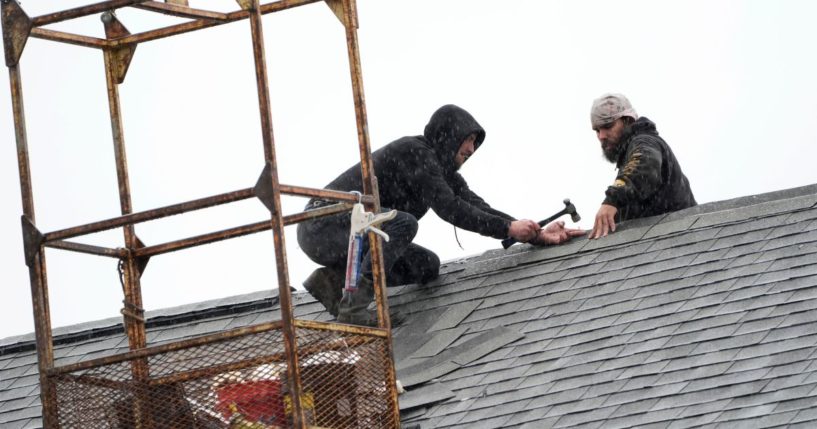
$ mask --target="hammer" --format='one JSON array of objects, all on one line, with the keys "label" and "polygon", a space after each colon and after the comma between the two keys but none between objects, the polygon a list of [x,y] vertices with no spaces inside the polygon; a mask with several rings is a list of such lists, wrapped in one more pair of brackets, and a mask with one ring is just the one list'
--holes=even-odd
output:
[{"label": "hammer", "polygon": [[[570,199],[564,199],[563,202],[565,205],[564,209],[542,221],[538,222],[539,227],[543,227],[560,217],[566,214],[570,214],[571,218],[574,223],[579,222],[581,219],[580,215],[578,214],[574,205],[570,201]],[[518,241],[513,238],[507,238],[501,241],[504,249],[508,248]]]}]

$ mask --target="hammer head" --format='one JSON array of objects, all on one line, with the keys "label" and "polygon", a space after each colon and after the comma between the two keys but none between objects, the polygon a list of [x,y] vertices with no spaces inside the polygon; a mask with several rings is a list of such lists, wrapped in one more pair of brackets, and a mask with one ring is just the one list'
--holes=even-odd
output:
[{"label": "hammer head", "polygon": [[580,215],[577,212],[575,207],[570,201],[570,199],[564,199],[563,202],[565,205],[564,213],[566,214],[570,214],[571,216],[571,220],[575,223],[580,221],[581,219]]}]

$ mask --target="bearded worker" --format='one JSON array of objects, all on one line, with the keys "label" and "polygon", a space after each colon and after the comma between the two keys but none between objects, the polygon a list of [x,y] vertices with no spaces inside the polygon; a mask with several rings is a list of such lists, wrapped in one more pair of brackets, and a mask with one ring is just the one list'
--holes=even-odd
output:
[{"label": "bearded worker", "polygon": [[604,201],[596,215],[589,239],[597,239],[615,231],[617,222],[658,215],[687,208],[697,204],[691,190],[689,182],[669,145],[659,136],[655,123],[644,117],[639,117],[624,94],[604,94],[593,102],[590,116],[592,129],[596,132],[604,157],[610,162],[616,164],[618,172],[613,184],[606,189]]}]

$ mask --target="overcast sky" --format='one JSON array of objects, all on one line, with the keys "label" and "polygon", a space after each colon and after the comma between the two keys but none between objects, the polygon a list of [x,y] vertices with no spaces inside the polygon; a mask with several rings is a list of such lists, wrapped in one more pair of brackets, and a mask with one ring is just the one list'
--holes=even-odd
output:
[{"label": "overcast sky", "polygon": [[[402,136],[420,134],[433,110],[451,102],[471,112],[487,131],[486,142],[461,170],[472,189],[495,207],[520,218],[542,219],[562,208],[562,199],[571,198],[584,218],[578,226],[588,229],[615,171],[603,158],[588,119],[591,100],[607,91],[626,93],[639,113],[652,119],[679,159],[699,203],[715,201],[817,183],[817,63],[815,59],[817,2],[807,0],[745,1],[425,0],[357,0],[360,22],[359,36],[371,141],[374,149]],[[264,164],[248,21],[240,22],[139,45],[120,91],[134,210],[140,211],[253,186]],[[119,215],[119,206],[102,56],[99,50],[30,39],[23,54],[21,66],[37,225],[44,233]],[[319,3],[263,17],[280,182],[320,188],[358,159],[355,122],[343,28],[328,8]],[[142,279],[145,308],[150,310],[277,287],[271,232],[263,233],[152,258]],[[20,227],[21,204],[10,97],[4,89],[0,106],[0,199],[1,338],[33,331],[28,270],[24,263]],[[114,259],[48,249],[47,264],[53,326],[60,326],[118,316],[122,297]],[[148,245],[269,219],[261,202],[253,200],[136,226],[137,235]],[[500,247],[500,242],[460,230],[461,250],[451,227],[430,213],[421,220],[417,242],[438,252],[443,260],[457,259]],[[292,226],[286,236],[291,283],[298,288],[315,266],[299,250]],[[134,33],[179,21],[124,9],[117,16]],[[103,37],[99,16],[50,27]],[[74,240],[112,247],[122,246],[122,232],[117,230]],[[22,5],[30,17],[53,11],[54,1],[30,0]],[[191,6],[226,11],[238,8],[229,0],[190,0]],[[307,200],[284,196],[285,213],[298,212]],[[58,2],[61,9],[83,2]]]}]

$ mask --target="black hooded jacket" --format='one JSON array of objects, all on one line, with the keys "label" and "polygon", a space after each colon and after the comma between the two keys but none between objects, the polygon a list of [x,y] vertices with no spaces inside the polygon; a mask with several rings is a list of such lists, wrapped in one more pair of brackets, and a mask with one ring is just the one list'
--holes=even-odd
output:
[{"label": "black hooded jacket", "polygon": [[[472,133],[477,133],[475,150],[481,145],[485,137],[485,131],[468,112],[454,105],[446,105],[437,110],[432,116],[422,136],[403,137],[373,152],[372,156],[375,174],[378,180],[380,202],[382,207],[407,212],[419,219],[431,209],[442,219],[460,228],[495,238],[506,238],[510,222],[515,218],[490,207],[484,200],[470,190],[464,178],[456,171],[455,156],[462,142]],[[359,163],[347,170],[324,188],[343,191],[362,191],[362,177]]]},{"label": "black hooded jacket", "polygon": [[607,188],[604,203],[617,207],[620,221],[658,215],[697,205],[688,181],[668,144],[659,136],[655,124],[645,117],[641,117],[624,131],[621,140],[623,147],[617,162],[618,174],[613,185]]}]

